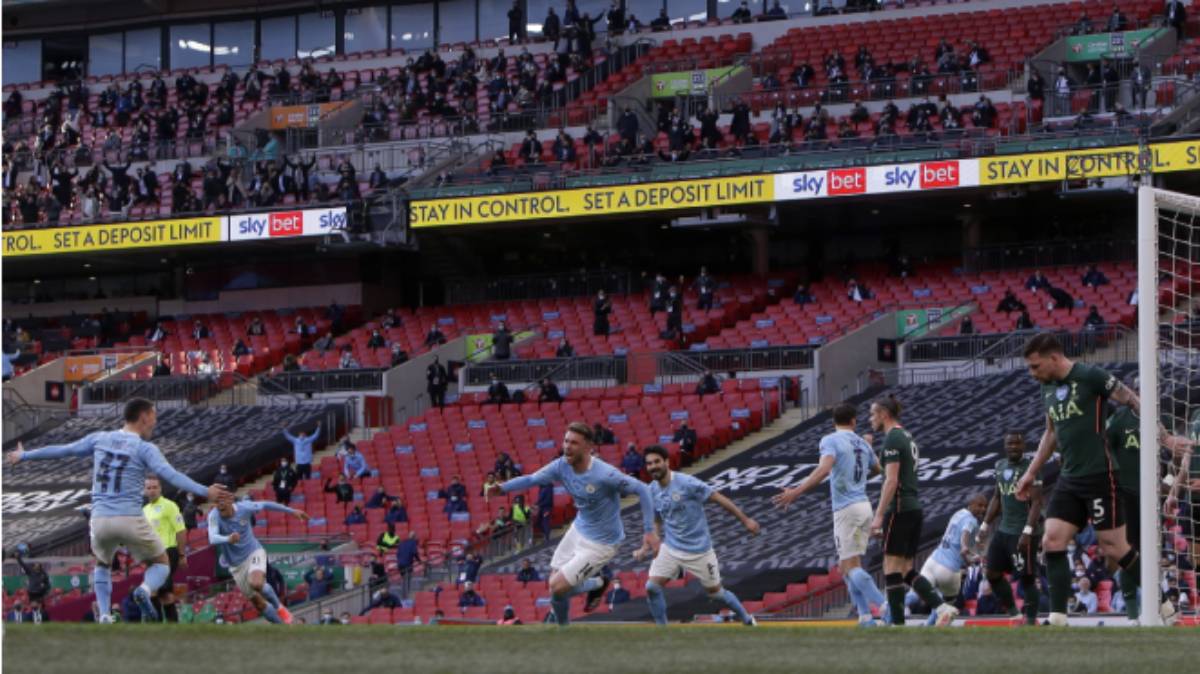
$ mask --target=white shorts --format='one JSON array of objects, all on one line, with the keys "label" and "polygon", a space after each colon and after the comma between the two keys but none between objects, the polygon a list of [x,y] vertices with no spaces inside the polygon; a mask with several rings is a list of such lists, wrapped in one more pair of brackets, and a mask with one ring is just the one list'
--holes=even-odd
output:
[{"label": "white shorts", "polygon": [[919,573],[924,577],[946,598],[956,597],[959,593],[961,586],[961,574],[942,565],[931,557],[926,560]]},{"label": "white shorts", "polygon": [[677,578],[681,568],[685,570],[698,580],[704,588],[715,588],[721,586],[721,578],[718,560],[713,549],[698,553],[687,553],[675,550],[662,543],[658,553],[650,566],[649,577],[665,578],[669,581]]},{"label": "white shorts", "polygon": [[597,543],[584,538],[572,525],[561,540],[554,552],[550,565],[551,569],[561,572],[571,586],[575,586],[588,578],[598,574],[603,566],[616,556],[618,550],[617,546]]},{"label": "white shorts", "polygon": [[866,553],[870,536],[870,523],[873,517],[873,511],[869,502],[864,501],[852,504],[834,512],[834,532],[836,549],[840,560],[846,560]]},{"label": "white shorts", "polygon": [[146,562],[165,554],[165,546],[144,515],[131,516],[91,517],[90,522],[90,542],[93,555],[105,565],[111,564],[118,548],[125,547],[133,558],[139,562]]},{"label": "white shorts", "polygon": [[231,574],[239,590],[247,597],[253,597],[256,593],[250,582],[250,577],[253,572],[257,571],[265,574],[267,561],[266,554],[263,548],[259,547],[245,560],[240,564],[230,569]]}]

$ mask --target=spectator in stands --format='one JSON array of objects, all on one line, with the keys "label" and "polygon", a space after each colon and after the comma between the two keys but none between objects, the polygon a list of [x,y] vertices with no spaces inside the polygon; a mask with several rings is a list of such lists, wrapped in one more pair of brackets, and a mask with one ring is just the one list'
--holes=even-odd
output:
[{"label": "spectator in stands", "polygon": [[1100,315],[1097,305],[1092,305],[1084,321],[1084,330],[1095,330],[1105,325],[1105,319]]},{"label": "spectator in stands", "polygon": [[477,593],[474,587],[474,583],[468,581],[463,586],[464,588],[459,597],[458,604],[459,608],[464,610],[471,607],[480,607],[485,606],[485,601],[483,597]]},{"label": "spectator in stands", "polygon": [[500,321],[497,328],[492,336],[493,356],[494,360],[507,360],[511,358],[511,348],[514,338],[512,334],[507,327],[505,321]]},{"label": "spectator in stands", "polygon": [[793,302],[797,305],[804,305],[812,303],[814,299],[807,284],[801,283],[798,286],[796,291],[793,296]]},{"label": "spectator in stands", "polygon": [[331,484],[333,478],[327,478],[323,486],[324,493],[334,493],[336,496],[336,503],[352,503],[354,494],[352,485],[348,481],[346,475],[343,474],[338,476],[338,481],[336,485]]},{"label": "spectator in stands", "polygon": [[547,378],[543,378],[540,384],[540,389],[538,397],[538,402],[560,403],[564,400],[555,382]]},{"label": "spectator in stands", "polygon": [[354,355],[352,345],[348,344],[343,346],[339,361],[338,367],[341,369],[358,369],[360,365]]},{"label": "spectator in stands", "polygon": [[975,327],[971,318],[968,314],[961,320],[959,328],[959,335],[970,335],[975,334]]},{"label": "spectator in stands", "polygon": [[186,530],[191,530],[197,528],[197,520],[201,514],[200,509],[195,500],[195,495],[189,492],[182,507],[181,511]]},{"label": "spectator in stands", "polygon": [[683,458],[689,462],[694,458],[698,439],[696,431],[689,426],[685,419],[680,425],[674,434],[672,440],[680,445],[680,450]]},{"label": "spectator in stands", "polygon": [[398,546],[401,539],[396,533],[394,523],[388,522],[385,531],[381,532],[376,541],[376,549],[379,555],[384,555],[393,552]]},{"label": "spectator in stands", "polygon": [[[310,601],[322,598],[328,594],[330,590],[332,582],[323,566],[318,565],[304,574],[304,579],[308,587],[308,593],[307,597]],[[326,624],[323,618],[321,624]]]},{"label": "spectator in stands", "polygon": [[683,331],[682,319],[683,313],[683,301],[676,287],[672,286],[668,291],[668,295],[666,301],[666,309],[667,315],[666,330],[663,337],[670,340],[682,339]]},{"label": "spectator in stands", "polygon": [[382,486],[377,486],[374,492],[368,500],[365,507],[368,509],[384,509],[394,497],[388,495]]},{"label": "spectator in stands", "polygon": [[650,22],[651,30],[655,32],[661,32],[670,30],[671,24],[666,8],[661,8],[659,15]]},{"label": "spectator in stands", "polygon": [[1082,282],[1085,287],[1096,288],[1100,286],[1109,284],[1110,282],[1106,275],[1094,265],[1089,265],[1082,277]]},{"label": "spectator in stands", "polygon": [[1051,285],[1045,289],[1052,302],[1049,308],[1057,310],[1060,309],[1066,309],[1069,313],[1073,312],[1075,305],[1075,299],[1065,290]]},{"label": "spectator in stands", "polygon": [[553,7],[548,8],[547,15],[543,21],[542,26],[542,35],[545,40],[553,43],[553,48],[554,52],[558,51],[559,44],[561,33],[561,22]]},{"label": "spectator in stands", "polygon": [[1007,289],[1002,299],[997,306],[997,311],[1009,314],[1015,311],[1026,311],[1026,305],[1017,298],[1011,289]]},{"label": "spectator in stands", "polygon": [[297,435],[291,435],[285,427],[282,432],[287,440],[293,445],[293,458],[297,479],[311,479],[311,468],[313,449],[313,445],[319,437],[321,432],[321,425],[319,422],[311,434],[301,430]]},{"label": "spectator in stands", "polygon": [[1043,272],[1039,270],[1029,277],[1025,284],[1026,289],[1036,292],[1043,289],[1051,287],[1051,284]]},{"label": "spectator in stands", "polygon": [[1027,309],[1022,309],[1015,325],[1015,330],[1020,331],[1033,330],[1035,326]]},{"label": "spectator in stands", "polygon": [[283,458],[273,476],[272,484],[276,497],[276,502],[287,505],[290,501],[292,492],[298,482],[297,473],[286,458]]},{"label": "spectator in stands", "polygon": [[50,590],[50,581],[49,576],[40,562],[36,562],[31,565],[27,565],[19,548],[15,556],[22,573],[26,575],[27,581],[26,590],[31,603],[41,603]]},{"label": "spectator in stands", "polygon": [[739,97],[736,97],[732,109],[732,117],[730,125],[730,134],[734,136],[735,142],[744,145],[746,144],[751,132],[751,126],[750,117],[751,113],[749,105]]},{"label": "spectator in stands", "polygon": [[625,11],[623,7],[622,0],[613,0],[612,5],[606,14],[607,25],[607,29],[610,36],[618,36],[624,31],[626,23],[626,18]]},{"label": "spectator in stands", "polygon": [[237,482],[236,477],[232,475],[228,469],[227,464],[224,463],[220,464],[218,474],[214,477],[213,482],[224,486],[231,492],[236,491]]},{"label": "spectator in stands", "polygon": [[445,403],[445,394],[448,384],[448,375],[445,367],[441,364],[438,356],[435,356],[433,361],[427,368],[426,374],[427,382],[427,391],[430,397],[432,405],[436,407],[444,407]]},{"label": "spectator in stands", "polygon": [[542,579],[536,569],[532,565],[530,559],[526,558],[521,561],[521,566],[516,575],[516,580],[526,586],[529,582],[538,582]]},{"label": "spectator in stands", "polygon": [[343,475],[349,479],[362,478],[371,474],[364,455],[358,451],[355,444],[351,443],[346,446],[346,453],[343,460]]},{"label": "spectator in stands", "polygon": [[990,98],[985,95],[981,94],[979,98],[973,107],[972,112],[972,121],[975,126],[981,128],[991,128],[996,120],[998,113]]},{"label": "spectator in stands", "polygon": [[847,283],[847,295],[853,302],[860,303],[865,300],[873,298],[873,294],[865,285],[858,282],[852,277]]},{"label": "spectator in stands", "polygon": [[1184,38],[1184,33],[1187,20],[1187,15],[1184,3],[1180,0],[1167,0],[1165,16],[1167,25],[1171,26],[1175,28],[1178,41],[1182,42]]},{"label": "spectator in stands", "polygon": [[493,471],[501,481],[506,481],[518,476],[521,474],[515,463],[511,457],[507,452],[501,452],[495,461]]},{"label": "spectator in stands", "polygon": [[431,348],[447,343],[447,339],[445,335],[435,323],[430,328],[424,341],[424,347]]},{"label": "spectator in stands", "polygon": [[391,354],[390,361],[391,367],[395,367],[407,362],[409,358],[407,353],[399,342],[393,342],[391,349]]},{"label": "spectator in stands", "polygon": [[469,512],[469,507],[467,501],[467,491],[459,475],[454,475],[449,485],[439,492],[438,496],[446,501],[442,510],[449,515],[457,513],[462,513]]},{"label": "spectator in stands", "polygon": [[153,370],[152,377],[169,377],[172,373],[168,355],[163,354],[159,359]]},{"label": "spectator in stands", "polygon": [[1127,28],[1128,22],[1126,17],[1115,3],[1106,25],[1106,32],[1124,32]]},{"label": "spectator in stands", "polygon": [[386,347],[386,341],[379,329],[373,329],[366,345],[368,349],[378,349]]},{"label": "spectator in stands", "polygon": [[524,41],[526,26],[525,18],[521,6],[520,0],[514,0],[511,8],[507,11],[508,23],[508,40],[510,44],[516,44]]},{"label": "spectator in stands", "polygon": [[569,342],[569,341],[565,336],[561,339],[556,351],[556,358],[570,358],[575,356],[573,347]]},{"label": "spectator in stands", "polygon": [[710,371],[706,370],[700,379],[695,389],[695,393],[701,397],[708,394],[714,394],[720,392],[720,386],[714,374]]},{"label": "spectator in stands", "polygon": [[1092,591],[1091,582],[1086,576],[1078,579],[1078,590],[1074,596],[1074,603],[1073,612],[1084,614],[1095,614],[1098,610],[1098,596]]},{"label": "spectator in stands", "polygon": [[1073,83],[1067,74],[1065,66],[1060,66],[1055,79],[1054,86],[1055,103],[1053,114],[1067,114],[1071,108],[1070,102]]},{"label": "spectator in stands", "polygon": [[[628,590],[624,589],[619,578],[614,578],[611,582],[611,588],[606,597],[605,601],[608,605],[610,611],[618,605],[628,602],[631,598]],[[776,0],[776,7],[778,7],[778,0]]]},{"label": "spectator in stands", "polygon": [[495,472],[488,472],[481,488],[481,495],[484,499],[485,503],[489,501],[492,492],[501,493],[500,488],[501,483],[497,478]]},{"label": "spectator in stands", "polygon": [[518,156],[527,163],[535,163],[539,162],[542,154],[542,143],[538,138],[535,130],[529,128],[524,139],[521,144]]},{"label": "spectator in stands", "polygon": [[352,510],[345,519],[345,523],[347,526],[361,524],[366,524],[367,521],[365,512],[362,510],[361,506],[355,505]]},{"label": "spectator in stands", "polygon": [[408,537],[399,544],[396,549],[396,558],[398,570],[407,582],[413,569],[415,564],[421,561],[417,532],[414,530],[409,532]]},{"label": "spectator in stands", "polygon": [[1044,99],[1045,91],[1045,82],[1040,73],[1036,68],[1031,68],[1031,74],[1026,85],[1026,91],[1027,95],[1030,100],[1036,100],[1040,101]]},{"label": "spectator in stands", "polygon": [[[981,584],[974,615],[980,616],[989,615],[996,615],[1002,612],[999,602],[990,585],[986,580]],[[1008,582],[1002,579],[1000,582]]]},{"label": "spectator in stands", "polygon": [[170,333],[167,332],[162,322],[158,321],[153,329],[150,330],[147,334],[147,340],[152,343],[157,343],[163,341]]},{"label": "spectator in stands", "polygon": [[511,395],[506,385],[498,379],[498,375],[494,374],[491,377],[491,381],[487,391],[487,403],[492,403],[497,405],[501,405],[511,401]]},{"label": "spectator in stands", "polygon": [[246,334],[251,337],[258,336],[265,336],[266,332],[265,327],[260,318],[255,316],[248,325],[246,330]]},{"label": "spectator in stands", "polygon": [[644,460],[635,443],[630,442],[627,447],[627,451],[622,460],[621,467],[624,472],[630,476],[639,477],[644,466]]},{"label": "spectator in stands", "polygon": [[393,609],[401,606],[401,600],[387,588],[380,588],[373,593],[370,603],[360,612],[359,616],[364,616],[374,609],[378,608]]},{"label": "spectator in stands", "polygon": [[596,440],[596,445],[609,445],[614,444],[618,441],[613,431],[597,421],[593,427],[593,436]]},{"label": "spectator in stands", "polygon": [[612,311],[612,304],[605,291],[600,289],[593,303],[593,311],[594,315],[593,330],[594,335],[599,336],[606,336],[610,333],[609,315]]},{"label": "spectator in stands", "polygon": [[753,18],[750,9],[749,9],[747,0],[742,0],[738,8],[730,15],[730,19],[736,24],[750,23]]}]

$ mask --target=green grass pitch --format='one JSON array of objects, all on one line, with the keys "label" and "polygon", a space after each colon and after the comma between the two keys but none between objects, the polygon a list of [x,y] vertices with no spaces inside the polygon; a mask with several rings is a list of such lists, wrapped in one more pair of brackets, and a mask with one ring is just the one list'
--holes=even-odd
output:
[{"label": "green grass pitch", "polygon": [[228,672],[251,674],[314,672],[435,672],[481,674],[676,672],[689,674],[775,672],[887,672],[891,674],[930,672],[1005,672],[1099,673],[1194,672],[1200,629],[1039,628],[885,629],[820,629],[797,627],[705,627],[573,626],[566,630],[541,626],[509,627],[462,627],[202,625],[167,626],[54,624],[5,626],[2,664],[6,671],[44,674],[94,672],[162,672],[170,674]]}]

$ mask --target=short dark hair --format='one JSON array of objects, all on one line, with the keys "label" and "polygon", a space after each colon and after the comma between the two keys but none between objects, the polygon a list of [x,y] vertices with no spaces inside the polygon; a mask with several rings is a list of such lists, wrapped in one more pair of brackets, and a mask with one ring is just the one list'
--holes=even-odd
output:
[{"label": "short dark hair", "polygon": [[898,399],[892,395],[887,395],[877,399],[873,403],[884,410],[894,419],[899,420],[902,408]]},{"label": "short dark hair", "polygon": [[836,425],[843,426],[849,425],[857,419],[857,408],[852,404],[843,402],[835,406],[832,411],[833,420]]},{"label": "short dark hair", "polygon": [[123,413],[123,418],[126,423],[136,423],[143,414],[154,409],[154,403],[148,399],[142,398],[132,398],[125,405]]},{"label": "short dark hair", "polygon": [[1022,355],[1027,358],[1035,354],[1044,356],[1064,353],[1062,344],[1054,334],[1045,332],[1034,336],[1027,342]]},{"label": "short dark hair", "polygon": [[581,436],[590,444],[595,444],[595,432],[591,426],[584,422],[578,421],[570,423],[567,427],[566,432],[570,433],[574,433]]},{"label": "short dark hair", "polygon": [[663,446],[655,444],[648,447],[644,450],[644,456],[648,458],[651,455],[656,455],[660,457],[665,461],[669,462],[669,453]]}]

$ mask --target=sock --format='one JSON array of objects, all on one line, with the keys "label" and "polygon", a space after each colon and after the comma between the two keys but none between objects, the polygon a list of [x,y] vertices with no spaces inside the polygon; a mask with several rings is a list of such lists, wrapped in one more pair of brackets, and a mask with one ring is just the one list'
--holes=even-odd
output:
[{"label": "sock", "polygon": [[592,577],[583,581],[578,585],[568,591],[566,597],[571,597],[593,591],[603,586],[604,581],[599,577]]},{"label": "sock", "polygon": [[149,591],[150,595],[154,595],[163,585],[168,579],[170,572],[168,565],[159,563],[149,565],[145,573],[142,585]]},{"label": "sock", "polygon": [[1026,620],[1026,624],[1031,625],[1036,624],[1039,612],[1040,600],[1040,588],[1036,577],[1030,576],[1024,576],[1020,581],[1024,596],[1024,613]]},{"label": "sock", "polygon": [[269,605],[277,609],[281,606],[281,602],[272,586],[268,583],[264,583],[263,587],[259,592],[267,601]]},{"label": "sock", "polygon": [[96,596],[99,614],[96,617],[97,623],[102,616],[107,615],[111,616],[111,595],[112,591],[111,572],[108,567],[100,566],[95,566],[93,573],[93,589]]},{"label": "sock", "polygon": [[910,573],[908,581],[913,590],[921,597],[922,601],[929,606],[931,611],[935,610],[944,602],[942,598],[934,589],[928,580],[923,575]]},{"label": "sock", "polygon": [[898,573],[889,573],[885,577],[887,602],[889,606],[891,622],[894,625],[904,625],[905,621],[904,602],[904,598],[906,593],[902,574]]},{"label": "sock", "polygon": [[1136,580],[1130,577],[1130,573],[1120,568],[1115,575],[1115,579],[1125,602],[1125,609],[1127,617],[1131,620],[1136,620],[1139,612],[1138,597],[1138,584]]},{"label": "sock", "polygon": [[1068,598],[1071,590],[1071,568],[1066,551],[1045,552],[1050,601],[1050,612],[1066,614]]},{"label": "sock", "polygon": [[557,623],[561,627],[566,627],[569,623],[570,596],[552,597],[551,604]]},{"label": "sock", "polygon": [[880,591],[872,577],[866,571],[861,568],[856,568],[851,570],[847,577],[856,587],[865,600],[869,604],[882,608],[886,601],[884,594]]},{"label": "sock", "polygon": [[1010,615],[1016,615],[1017,611],[1014,597],[1011,586],[1001,574],[999,577],[992,578],[988,578],[989,583],[1001,607]]},{"label": "sock", "polygon": [[847,591],[858,614],[859,622],[870,618],[869,607],[865,599],[854,583],[851,582],[847,576],[846,583]]},{"label": "sock", "polygon": [[744,623],[749,622],[750,617],[741,603],[734,593],[728,589],[724,589],[723,592],[716,595],[710,595],[711,598],[724,602],[739,618]]},{"label": "sock", "polygon": [[269,603],[265,608],[262,613],[263,616],[268,622],[276,624],[282,624],[282,620],[279,615],[276,608]]},{"label": "sock", "polygon": [[650,612],[656,624],[661,625],[666,625],[667,621],[667,609],[663,589],[660,585],[648,581],[645,587],[647,591],[647,601]]}]

